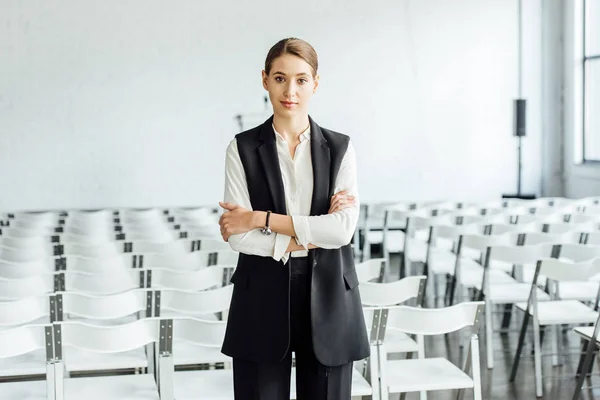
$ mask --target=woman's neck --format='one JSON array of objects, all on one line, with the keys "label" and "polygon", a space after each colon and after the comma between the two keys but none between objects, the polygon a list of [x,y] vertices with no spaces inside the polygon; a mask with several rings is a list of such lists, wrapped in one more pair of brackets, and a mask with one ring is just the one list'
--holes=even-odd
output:
[{"label": "woman's neck", "polygon": [[273,123],[277,132],[284,138],[289,142],[297,141],[299,136],[303,132],[308,128],[309,124],[309,119],[307,114],[306,114],[288,118],[282,118],[274,114]]}]

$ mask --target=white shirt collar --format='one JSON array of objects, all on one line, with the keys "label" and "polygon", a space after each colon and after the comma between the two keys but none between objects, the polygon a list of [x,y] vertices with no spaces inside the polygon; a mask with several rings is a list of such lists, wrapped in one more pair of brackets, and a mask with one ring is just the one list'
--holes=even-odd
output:
[{"label": "white shirt collar", "polygon": [[[310,124],[299,136],[300,142],[304,141],[305,140],[310,140]],[[274,124],[272,124],[273,129],[275,133],[277,139],[285,141],[285,140],[281,134],[276,130]]]}]

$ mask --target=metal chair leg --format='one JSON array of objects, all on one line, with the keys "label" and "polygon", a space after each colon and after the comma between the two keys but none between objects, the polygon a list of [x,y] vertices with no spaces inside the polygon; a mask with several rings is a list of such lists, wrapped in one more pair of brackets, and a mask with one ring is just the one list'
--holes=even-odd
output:
[{"label": "metal chair leg", "polygon": [[511,370],[510,378],[510,382],[514,382],[517,372],[522,352],[525,342],[526,335],[530,316],[528,312],[525,312],[522,323],[521,329],[520,331],[518,344]]}]

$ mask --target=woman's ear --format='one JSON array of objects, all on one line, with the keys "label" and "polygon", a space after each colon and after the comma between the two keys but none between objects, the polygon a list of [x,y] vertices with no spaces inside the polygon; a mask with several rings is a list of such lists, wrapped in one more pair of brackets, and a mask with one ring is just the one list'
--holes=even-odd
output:
[{"label": "woman's ear", "polygon": [[319,85],[320,76],[318,74],[314,79],[313,95],[315,92],[316,94],[316,91]]},{"label": "woman's ear", "polygon": [[262,72],[262,80],[263,88],[266,90],[268,90],[268,87],[267,82],[268,76],[264,70]]}]

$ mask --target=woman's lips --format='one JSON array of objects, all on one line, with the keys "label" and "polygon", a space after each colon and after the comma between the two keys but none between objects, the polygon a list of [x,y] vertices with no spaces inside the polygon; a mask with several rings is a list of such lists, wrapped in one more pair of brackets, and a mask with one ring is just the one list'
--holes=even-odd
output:
[{"label": "woman's lips", "polygon": [[291,109],[296,107],[297,105],[297,103],[291,102],[286,102],[282,101],[281,104],[286,108]]}]

